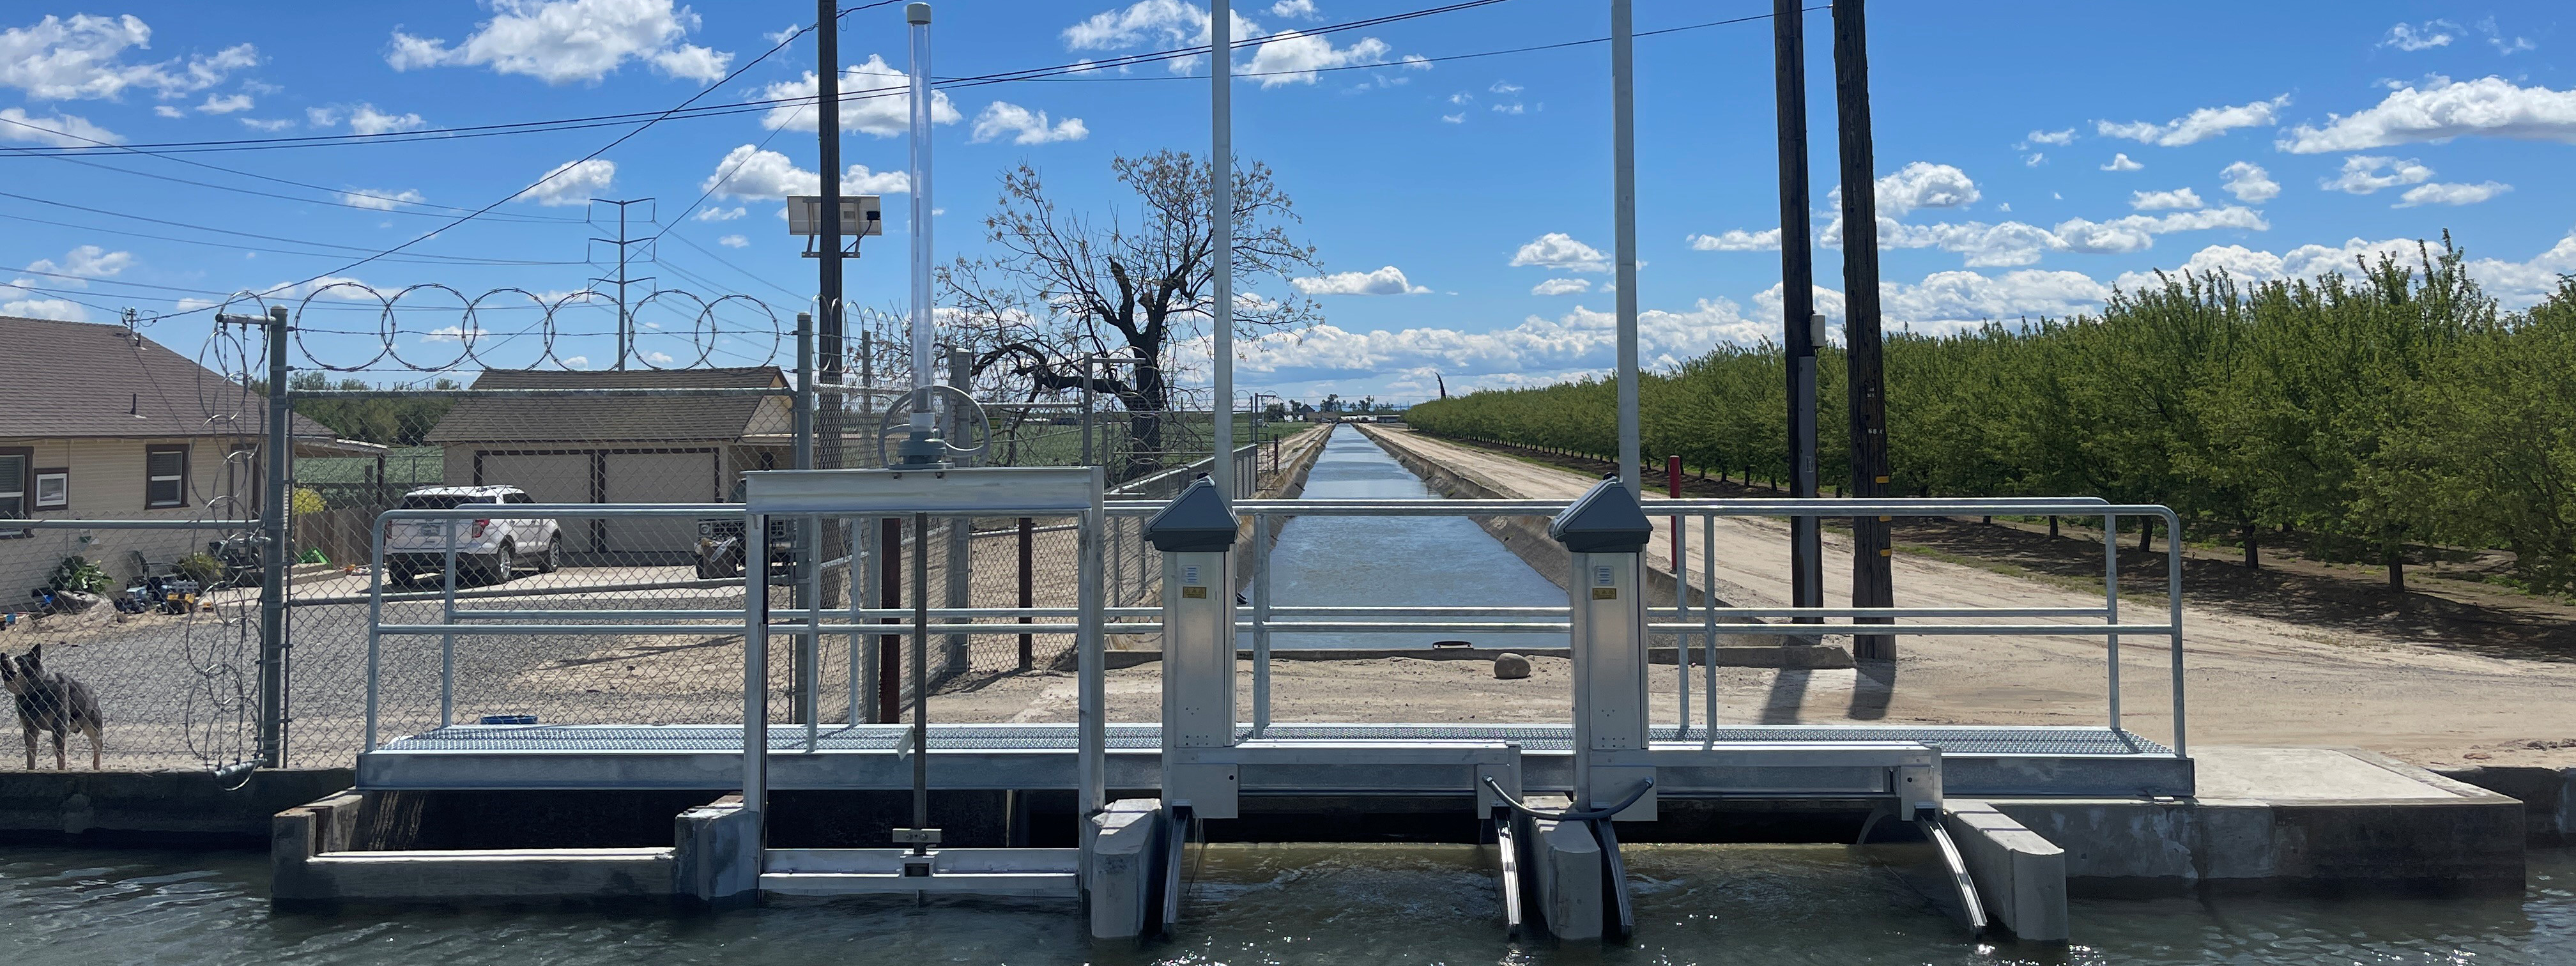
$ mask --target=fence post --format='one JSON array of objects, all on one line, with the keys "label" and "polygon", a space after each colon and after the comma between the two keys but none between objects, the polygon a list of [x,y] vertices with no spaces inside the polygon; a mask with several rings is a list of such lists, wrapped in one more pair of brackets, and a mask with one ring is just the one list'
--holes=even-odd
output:
[{"label": "fence post", "polygon": [[285,760],[286,721],[285,628],[287,578],[287,516],[290,506],[287,485],[291,447],[287,352],[288,314],[284,306],[271,307],[267,321],[269,402],[266,476],[261,513],[263,535],[259,673],[260,705],[257,758],[262,767],[282,767]]},{"label": "fence post", "polygon": [[[811,313],[796,314],[796,367],[797,389],[793,398],[793,469],[805,470],[815,469],[816,414],[815,330]],[[797,580],[793,589],[795,606],[813,613],[825,606],[821,592],[822,534],[819,517],[808,515],[798,519]],[[818,720],[818,695],[806,686],[816,673],[811,652],[819,652],[818,639],[808,633],[793,650],[791,681],[795,692],[792,705],[796,719],[810,724]],[[746,566],[767,569],[767,534],[743,534]]]},{"label": "fence post", "polygon": [[[1018,521],[1018,606],[1025,609],[1034,607],[1033,578],[1033,540],[1034,520],[1030,517],[1021,517]],[[1033,669],[1033,634],[1023,633],[1019,637],[1018,666],[1024,672]],[[1023,613],[1020,623],[1030,623],[1033,618]]]}]

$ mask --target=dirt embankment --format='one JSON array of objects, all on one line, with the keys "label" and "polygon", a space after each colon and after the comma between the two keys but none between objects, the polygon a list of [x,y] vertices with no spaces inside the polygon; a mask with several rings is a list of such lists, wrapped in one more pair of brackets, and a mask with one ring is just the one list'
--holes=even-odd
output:
[{"label": "dirt embankment", "polygon": [[[2424,764],[2576,764],[2576,621],[2553,605],[2504,603],[2423,592],[2396,594],[2366,582],[2289,570],[2246,571],[2240,564],[2211,558],[2186,562],[2183,655],[2190,738],[2195,743],[2365,747]],[[1772,674],[1757,713],[1763,720],[1872,720],[2004,724],[2097,724],[2107,717],[2106,646],[2101,637],[1907,636],[1894,667],[1870,673],[1785,670]],[[2099,606],[2101,544],[1964,520],[1900,523],[1895,573],[1899,603],[1932,606]],[[1506,498],[1569,498],[1598,478],[1593,465],[1567,466],[1392,429],[1383,437]],[[1716,581],[1726,599],[1753,604],[1786,602],[1786,524],[1743,519],[1718,525]],[[2132,637],[2120,649],[2126,725],[2154,738],[2170,731],[2169,641]],[[2162,607],[2165,570],[2160,546],[2153,554],[2121,550],[2123,612]],[[1849,541],[1829,530],[1825,542],[1828,600],[1849,598]],[[1691,480],[1686,496],[1738,496],[1747,491]],[[1700,580],[1701,555],[1694,544],[1687,567]],[[1650,554],[1669,554],[1660,534]]]}]

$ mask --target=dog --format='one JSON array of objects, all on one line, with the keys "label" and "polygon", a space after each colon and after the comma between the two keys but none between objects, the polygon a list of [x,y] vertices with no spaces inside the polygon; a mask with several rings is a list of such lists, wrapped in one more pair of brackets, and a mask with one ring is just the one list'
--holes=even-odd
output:
[{"label": "dog", "polygon": [[0,653],[0,685],[12,696],[24,736],[28,771],[35,770],[38,733],[51,732],[58,770],[68,770],[65,749],[68,734],[76,731],[87,736],[92,746],[94,771],[102,769],[102,738],[104,719],[98,702],[88,686],[65,675],[43,671],[41,643],[14,660]]}]

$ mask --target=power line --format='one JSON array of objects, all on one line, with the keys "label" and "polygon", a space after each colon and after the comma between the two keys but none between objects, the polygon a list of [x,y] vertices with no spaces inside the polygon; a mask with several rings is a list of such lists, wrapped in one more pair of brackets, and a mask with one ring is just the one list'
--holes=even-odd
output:
[{"label": "power line", "polygon": [[[726,105],[545,120],[380,133],[156,143],[133,145],[0,148],[0,156],[48,156],[95,153],[113,149],[146,150],[159,154],[278,149],[332,145],[443,140],[618,126],[642,118],[661,120],[713,117],[815,105],[818,96],[753,100]],[[931,86],[940,90],[1052,78],[1205,55],[1204,45],[1116,56],[1104,59],[940,79]],[[1509,0],[1464,0],[1451,4],[1297,31],[1299,36],[1319,36],[1499,4]],[[844,92],[842,101],[902,96],[907,87],[898,85]],[[1231,49],[1255,48],[1278,39],[1276,35],[1233,42]],[[1315,71],[1273,71],[1237,75],[1258,77],[1303,74]],[[1402,67],[1403,61],[1356,66],[1360,68]],[[1156,80],[1160,77],[1109,77],[1096,80]],[[878,2],[842,11],[846,13],[887,4]],[[742,73],[738,70],[718,83],[718,87]]]},{"label": "power line", "polygon": [[[596,158],[650,128],[656,123],[722,87],[785,48],[796,39],[816,27],[804,27],[783,38],[771,48],[707,87],[695,93],[674,108],[642,123],[581,158],[557,168],[526,187],[497,199],[470,213],[455,219],[443,227],[416,236],[400,244],[298,282],[298,286],[347,271],[400,252],[442,232],[463,224],[511,200],[525,195],[564,173]],[[204,309],[160,314],[146,321],[153,321]],[[855,9],[884,5],[896,0],[880,0],[875,4],[864,5]]]},{"label": "power line", "polygon": [[[365,246],[353,246],[245,232],[116,212],[8,192],[0,190],[0,197],[106,216],[123,220],[163,225],[274,242],[304,245],[321,248],[334,248],[357,252],[373,251]],[[504,264],[522,264],[516,260],[475,259],[475,263]],[[548,264],[541,262],[527,262],[524,264]]]},{"label": "power line", "polygon": [[[101,233],[240,251],[248,251],[301,257],[346,258],[347,253],[296,251],[225,242],[186,238],[64,222],[21,215],[0,213],[0,220],[16,221],[97,233]],[[579,261],[508,260],[422,254],[413,254],[397,257],[385,257],[382,261],[413,264],[552,266],[589,264]]]}]

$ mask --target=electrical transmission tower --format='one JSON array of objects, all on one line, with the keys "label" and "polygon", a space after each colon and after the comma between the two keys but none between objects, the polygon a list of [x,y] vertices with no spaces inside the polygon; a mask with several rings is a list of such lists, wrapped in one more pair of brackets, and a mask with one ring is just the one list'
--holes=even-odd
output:
[{"label": "electrical transmission tower", "polygon": [[[652,249],[644,248],[642,258],[632,258],[630,248],[652,244],[653,238],[632,238],[629,233],[628,209],[631,205],[652,203],[655,199],[616,200],[591,198],[591,204],[615,206],[617,211],[617,234],[615,238],[591,237],[590,242],[610,244],[616,247],[616,269],[614,277],[594,277],[588,280],[594,284],[610,284],[616,287],[617,314],[616,318],[617,354],[613,369],[623,370],[634,351],[635,334],[629,310],[628,285],[654,281],[654,276],[633,277],[628,274],[630,264],[639,261],[649,263],[652,259]],[[649,210],[645,222],[653,222]]]}]

